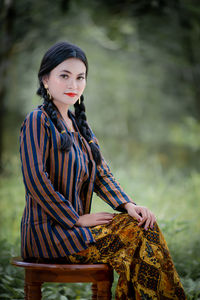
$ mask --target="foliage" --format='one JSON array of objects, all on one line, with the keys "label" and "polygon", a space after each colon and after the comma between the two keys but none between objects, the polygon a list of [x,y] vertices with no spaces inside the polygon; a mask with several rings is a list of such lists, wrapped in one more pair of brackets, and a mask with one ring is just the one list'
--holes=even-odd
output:
[{"label": "foliage", "polygon": [[14,249],[13,245],[9,244],[7,240],[1,240],[0,243],[0,291],[1,289],[0,295],[0,299],[6,300],[7,299],[23,299],[23,288],[24,284],[23,277],[24,275],[22,270],[19,270],[10,265],[10,261],[11,257],[15,255],[16,251]]},{"label": "foliage", "polygon": [[75,284],[65,284],[67,285],[61,284],[44,284],[43,291],[43,299],[46,300],[50,299],[61,300],[75,300],[73,299],[80,300],[86,300],[90,298],[91,296],[91,289],[90,284],[77,283]]}]

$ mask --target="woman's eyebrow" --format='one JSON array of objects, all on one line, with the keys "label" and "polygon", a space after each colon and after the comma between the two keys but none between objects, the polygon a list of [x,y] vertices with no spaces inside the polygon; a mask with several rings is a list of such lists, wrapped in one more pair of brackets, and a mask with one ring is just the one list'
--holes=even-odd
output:
[{"label": "woman's eyebrow", "polygon": [[[65,72],[71,74],[72,74],[70,71],[66,70],[62,70],[59,72]],[[83,73],[79,73],[78,75],[85,75],[85,72],[81,72]]]}]

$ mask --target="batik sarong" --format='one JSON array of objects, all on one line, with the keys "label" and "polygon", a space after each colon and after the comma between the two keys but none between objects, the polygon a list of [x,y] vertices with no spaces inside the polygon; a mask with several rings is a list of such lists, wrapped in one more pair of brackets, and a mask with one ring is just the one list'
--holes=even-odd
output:
[{"label": "batik sarong", "polygon": [[184,300],[186,297],[183,288],[169,252],[166,242],[156,222],[153,229],[146,230],[142,227],[138,227],[138,221],[127,214],[122,213],[115,215],[111,223],[92,227],[92,233],[96,241],[85,250],[67,257],[69,263],[109,263],[119,275],[119,279],[117,285],[115,295],[115,300],[147,300],[158,299],[163,300],[174,299]]}]

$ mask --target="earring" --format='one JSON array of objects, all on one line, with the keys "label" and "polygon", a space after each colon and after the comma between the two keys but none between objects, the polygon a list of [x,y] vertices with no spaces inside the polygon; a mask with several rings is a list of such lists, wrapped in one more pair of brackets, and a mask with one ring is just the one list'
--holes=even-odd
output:
[{"label": "earring", "polygon": [[48,86],[46,83],[44,86],[46,90],[48,96],[51,101],[52,97],[49,91]]},{"label": "earring", "polygon": [[52,97],[48,89],[47,90],[47,94],[50,100],[52,99]]},{"label": "earring", "polygon": [[80,106],[81,102],[80,96],[78,101],[80,102],[78,102]]}]

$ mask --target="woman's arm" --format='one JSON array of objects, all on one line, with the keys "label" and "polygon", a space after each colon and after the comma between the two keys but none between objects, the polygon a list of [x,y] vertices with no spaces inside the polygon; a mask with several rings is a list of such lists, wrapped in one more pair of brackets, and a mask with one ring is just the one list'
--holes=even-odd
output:
[{"label": "woman's arm", "polygon": [[[102,199],[109,204],[112,208],[120,211],[124,211],[123,207],[123,203],[124,204],[129,202],[134,203],[133,201],[124,191],[117,180],[114,177],[107,163],[104,158],[103,156],[101,165],[97,167],[97,171],[94,186],[94,192]],[[97,139],[91,129],[93,140],[99,149],[100,149],[100,147]]]},{"label": "woman's arm", "polygon": [[65,227],[72,228],[79,218],[79,216],[74,209],[71,204],[63,195],[56,191],[48,177],[46,170],[46,164],[45,159],[49,150],[50,130],[47,120],[47,118],[43,112],[39,110],[31,112],[24,122],[21,129],[20,142],[20,152],[22,167],[23,179],[27,191],[32,197],[45,211],[49,215],[57,222]]},{"label": "woman's arm", "polygon": [[97,167],[97,172],[95,181],[94,190],[101,199],[102,199],[109,204],[112,208],[116,209],[117,208],[121,208],[121,205],[126,203],[129,202],[133,202],[133,200],[125,193],[117,180],[116,180],[111,172],[109,167],[107,163],[103,157],[102,158],[102,165]]},{"label": "woman's arm", "polygon": [[[120,185],[116,180],[111,172],[109,167],[104,158],[102,156],[102,164],[98,168],[95,184],[94,190],[100,197],[114,208],[120,211],[127,211],[128,214],[138,220],[138,226],[144,225],[144,229],[147,230],[150,225],[151,229],[156,220],[155,216],[148,208],[141,206],[136,205],[133,201],[123,190]],[[100,149],[98,141],[96,137],[93,132],[93,140]]]}]

